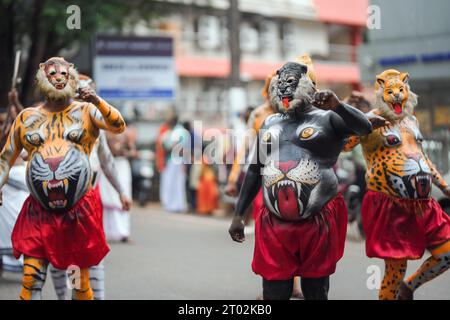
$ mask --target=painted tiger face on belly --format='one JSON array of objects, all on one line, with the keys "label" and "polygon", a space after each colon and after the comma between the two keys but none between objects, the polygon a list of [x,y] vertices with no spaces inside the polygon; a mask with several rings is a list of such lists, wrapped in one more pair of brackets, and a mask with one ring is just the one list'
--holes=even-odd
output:
[{"label": "painted tiger face on belly", "polygon": [[27,171],[27,183],[33,197],[39,201],[43,207],[52,210],[62,210],[71,208],[86,192],[90,188],[91,172],[89,161],[89,155],[98,133],[94,129],[89,119],[89,115],[86,104],[75,102],[63,112],[49,113],[38,108],[31,110],[22,117],[20,124],[24,130],[21,136],[23,146],[28,152],[30,156]]},{"label": "painted tiger face on belly", "polygon": [[34,197],[39,200],[42,205],[48,209],[57,210],[65,209],[71,207],[84,195],[88,188],[91,174],[90,169],[89,160],[87,156],[80,152],[77,148],[71,147],[64,156],[48,157],[43,157],[41,153],[36,152],[28,165],[27,183],[30,190]]}]

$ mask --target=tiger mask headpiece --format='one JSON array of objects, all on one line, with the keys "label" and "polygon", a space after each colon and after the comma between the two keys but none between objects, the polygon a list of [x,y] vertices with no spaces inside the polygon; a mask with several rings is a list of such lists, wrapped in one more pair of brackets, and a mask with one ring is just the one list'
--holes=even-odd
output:
[{"label": "tiger mask headpiece", "polygon": [[380,115],[389,120],[400,120],[404,118],[408,115],[412,115],[414,108],[417,104],[417,95],[412,92],[408,83],[409,77],[409,73],[402,73],[393,69],[389,69],[377,75],[375,84],[376,96],[375,107],[380,111]]},{"label": "tiger mask headpiece", "polygon": [[276,108],[279,113],[293,113],[300,111],[311,103],[314,94],[316,90],[315,83],[313,82],[308,74],[308,67],[305,63],[288,62],[277,71],[276,75],[272,77],[269,88],[269,94],[271,105]]},{"label": "tiger mask headpiece", "polygon": [[45,62],[40,64],[36,76],[36,84],[39,91],[47,100],[54,101],[66,101],[75,97],[78,84],[78,74],[73,64],[68,62],[64,58],[58,57],[52,57]]}]

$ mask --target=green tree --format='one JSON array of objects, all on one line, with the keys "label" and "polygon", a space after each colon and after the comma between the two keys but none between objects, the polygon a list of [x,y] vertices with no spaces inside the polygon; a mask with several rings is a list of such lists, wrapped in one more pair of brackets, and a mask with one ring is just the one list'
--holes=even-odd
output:
[{"label": "green tree", "polygon": [[[33,100],[33,92],[34,76],[40,62],[58,54],[63,48],[68,48],[77,42],[88,43],[96,32],[104,30],[120,32],[125,24],[132,24],[139,21],[149,21],[156,16],[160,15],[164,7],[162,2],[154,0],[65,0],[0,0],[0,108],[4,108],[7,104],[7,93],[10,88],[14,62],[15,50],[20,48],[24,58],[20,67],[22,79],[20,95],[25,105],[29,105]],[[70,16],[66,9],[71,5],[78,5],[81,11],[81,28],[69,30],[66,23]]]}]

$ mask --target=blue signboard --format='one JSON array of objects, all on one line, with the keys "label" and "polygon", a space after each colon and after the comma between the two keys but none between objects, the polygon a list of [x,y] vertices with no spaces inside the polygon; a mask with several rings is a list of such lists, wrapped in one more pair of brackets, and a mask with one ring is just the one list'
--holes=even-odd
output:
[{"label": "blue signboard", "polygon": [[173,39],[169,37],[142,37],[108,36],[98,36],[96,43],[96,53],[94,67],[95,78],[98,94],[106,99],[147,100],[170,100],[175,99],[175,93],[177,82],[177,78],[173,53]]}]

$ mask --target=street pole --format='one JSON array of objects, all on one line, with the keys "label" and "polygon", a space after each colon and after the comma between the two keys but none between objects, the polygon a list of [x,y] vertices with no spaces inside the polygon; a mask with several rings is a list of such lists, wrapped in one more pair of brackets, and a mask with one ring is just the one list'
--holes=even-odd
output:
[{"label": "street pole", "polygon": [[228,22],[229,26],[228,25],[229,35],[228,34],[229,41],[230,57],[231,69],[229,77],[229,88],[234,87],[240,87],[241,83],[240,78],[240,60],[241,56],[239,32],[240,28],[240,16],[238,0],[229,0]]},{"label": "street pole", "polygon": [[[233,130],[230,139],[235,151],[239,149],[242,135],[245,127],[239,117],[239,113],[245,110],[246,106],[246,93],[242,85],[240,74],[241,51],[240,44],[240,30],[241,14],[239,10],[239,0],[229,0],[228,19],[228,37],[230,61],[230,71],[228,79],[228,97],[229,105],[225,112],[225,127]],[[223,166],[224,177],[223,181],[226,181],[227,172],[225,166]]]},{"label": "street pole", "polygon": [[226,119],[228,128],[233,127],[233,125],[238,119],[238,114],[244,110],[246,106],[246,96],[245,91],[242,85],[240,74],[241,51],[240,46],[240,27],[241,15],[239,9],[239,0],[229,0],[228,19],[228,35],[230,55],[230,72],[228,80],[229,100],[229,108],[227,108],[227,114]]}]

